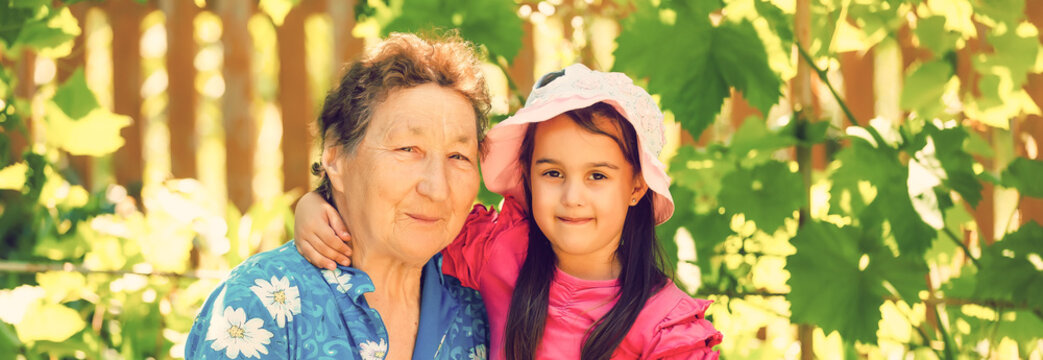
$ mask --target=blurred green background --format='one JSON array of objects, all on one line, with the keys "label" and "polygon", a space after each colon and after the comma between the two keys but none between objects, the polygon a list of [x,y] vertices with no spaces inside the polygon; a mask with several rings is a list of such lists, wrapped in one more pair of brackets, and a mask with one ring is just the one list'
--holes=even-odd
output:
[{"label": "blurred green background", "polygon": [[[538,75],[578,62],[599,70],[624,72],[653,93],[666,114],[668,143],[660,158],[668,165],[677,212],[658,231],[680,286],[694,296],[716,300],[708,316],[725,337],[719,348],[724,358],[867,358],[872,359],[1043,358],[1043,163],[1040,159],[1043,95],[1043,2],[1036,0],[482,0],[140,0],[84,1],[0,0],[0,359],[166,359],[183,357],[184,342],[197,309],[227,272],[246,257],[284,243],[292,233],[292,204],[312,184],[307,165],[317,158],[312,120],[343,65],[389,32],[452,29],[481,46],[496,121],[519,109]],[[483,190],[478,201],[496,205],[498,196]]]}]

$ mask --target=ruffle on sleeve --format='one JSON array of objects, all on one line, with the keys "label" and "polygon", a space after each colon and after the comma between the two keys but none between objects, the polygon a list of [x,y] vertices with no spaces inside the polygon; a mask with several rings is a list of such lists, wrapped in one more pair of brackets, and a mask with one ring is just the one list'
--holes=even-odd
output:
[{"label": "ruffle on sleeve", "polygon": [[[478,288],[478,280],[484,266],[489,260],[489,252],[505,232],[518,230],[520,226],[524,226],[527,220],[526,211],[519,203],[508,197],[503,203],[503,209],[499,212],[480,204],[474,206],[457,238],[446,248],[442,251],[443,257],[442,270],[444,274],[455,277],[460,280],[463,286],[474,288]],[[526,236],[527,240],[527,227],[525,227]]]},{"label": "ruffle on sleeve", "polygon": [[713,327],[712,323],[705,319],[705,311],[712,301],[697,299],[687,299],[680,302],[656,328],[649,344],[649,351],[645,351],[648,359],[717,359],[720,353],[712,348],[721,342],[723,335]]}]

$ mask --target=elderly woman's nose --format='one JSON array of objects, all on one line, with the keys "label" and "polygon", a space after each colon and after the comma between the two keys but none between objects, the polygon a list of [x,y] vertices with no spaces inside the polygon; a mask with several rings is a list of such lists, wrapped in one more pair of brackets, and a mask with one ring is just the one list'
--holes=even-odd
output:
[{"label": "elderly woman's nose", "polygon": [[417,186],[417,191],[422,195],[436,201],[447,199],[449,194],[450,172],[448,168],[449,164],[447,160],[435,157],[430,157],[427,161],[427,163],[420,174],[420,180]]}]

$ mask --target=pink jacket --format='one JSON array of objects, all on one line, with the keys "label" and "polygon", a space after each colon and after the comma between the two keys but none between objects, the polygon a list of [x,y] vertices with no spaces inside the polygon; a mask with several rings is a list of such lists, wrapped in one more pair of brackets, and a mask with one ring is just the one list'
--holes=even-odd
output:
[{"label": "pink jacket", "polygon": [[[504,334],[512,293],[527,251],[528,225],[525,210],[519,203],[508,197],[500,213],[480,205],[475,206],[458,238],[443,251],[443,272],[459,279],[464,285],[478,290],[483,297],[488,311],[490,327],[490,359],[504,359]],[[613,354],[612,359],[716,359],[719,353],[711,348],[721,342],[722,336],[704,316],[705,311],[712,301],[692,298],[669,281],[663,288],[651,297],[622,342]],[[550,305],[546,325],[537,357],[543,359],[579,359],[580,351],[587,329],[610,310],[615,303],[618,287],[615,280],[593,281],[575,278],[557,269],[549,294]]]}]

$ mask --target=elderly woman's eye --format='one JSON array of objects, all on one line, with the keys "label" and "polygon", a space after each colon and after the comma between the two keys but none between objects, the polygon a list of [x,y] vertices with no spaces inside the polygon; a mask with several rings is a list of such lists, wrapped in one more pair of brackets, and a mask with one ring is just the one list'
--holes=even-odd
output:
[{"label": "elderly woman's eye", "polygon": [[454,154],[449,156],[451,157],[449,158],[457,160],[470,161],[470,160],[467,156],[460,154]]},{"label": "elderly woman's eye", "polygon": [[408,147],[401,147],[397,149],[399,151],[412,152],[416,149],[415,148],[411,146],[406,146]]}]

